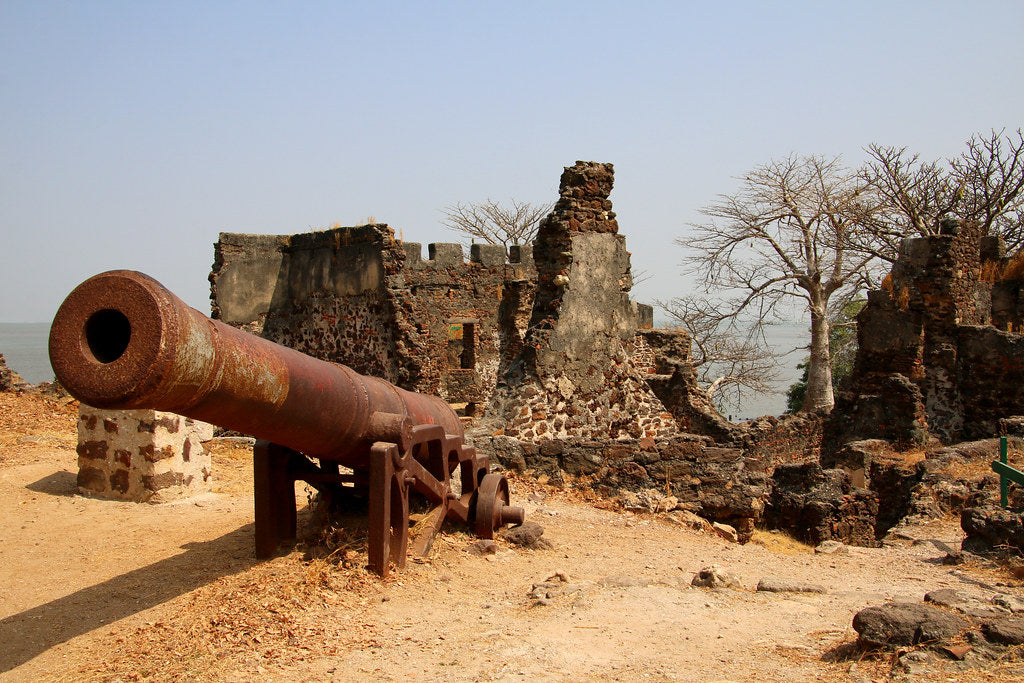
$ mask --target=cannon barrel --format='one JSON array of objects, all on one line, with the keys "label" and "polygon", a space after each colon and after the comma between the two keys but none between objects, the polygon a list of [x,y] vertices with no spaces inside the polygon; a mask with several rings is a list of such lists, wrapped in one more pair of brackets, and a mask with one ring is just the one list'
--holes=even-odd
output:
[{"label": "cannon barrel", "polygon": [[58,381],[75,397],[93,407],[115,409],[147,408],[174,412],[264,439],[313,457],[337,461],[349,466],[364,466],[370,445],[377,441],[393,442],[404,448],[415,425],[441,425],[446,434],[462,437],[463,431],[459,418],[441,398],[404,391],[381,379],[361,375],[346,366],[319,360],[211,319],[189,307],[153,278],[134,271],[119,270],[102,273],[86,280],[69,294],[55,315],[49,339],[49,355]]}]

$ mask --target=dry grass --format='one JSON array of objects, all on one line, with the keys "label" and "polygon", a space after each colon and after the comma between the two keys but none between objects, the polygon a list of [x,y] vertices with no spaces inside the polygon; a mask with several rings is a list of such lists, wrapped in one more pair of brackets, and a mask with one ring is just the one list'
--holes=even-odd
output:
[{"label": "dry grass", "polygon": [[74,451],[77,445],[78,402],[69,398],[59,399],[34,393],[0,392],[0,454],[0,462],[4,465],[17,465],[32,462],[36,459],[36,449],[57,449]]},{"label": "dry grass", "polygon": [[145,622],[131,629],[111,630],[105,639],[93,646],[95,658],[57,680],[122,681],[142,680],[155,681],[229,679],[236,670],[259,673],[263,665],[278,667],[315,657],[342,656],[347,649],[369,645],[369,629],[352,628],[364,606],[381,594],[380,580],[361,569],[343,569],[322,559],[304,564],[296,553],[254,567],[244,573],[217,580],[175,600],[173,608],[162,620]]},{"label": "dry grass", "polygon": [[814,554],[814,547],[796,539],[782,531],[772,530],[772,531],[756,529],[751,538],[751,542],[764,547],[774,553],[784,555]]},{"label": "dry grass", "polygon": [[229,495],[243,495],[252,491],[252,447],[245,444],[223,439],[216,438],[206,443],[206,447],[211,454],[214,473],[212,492]]},{"label": "dry grass", "polygon": [[69,398],[58,399],[35,393],[0,392],[0,435],[21,437],[35,435],[64,434],[75,434],[78,415],[78,402]]},{"label": "dry grass", "polygon": [[952,462],[943,467],[940,471],[957,479],[979,479],[984,476],[994,474],[989,460],[982,461],[978,460],[971,461]]},{"label": "dry grass", "polygon": [[[991,461],[998,459],[998,451],[994,449],[991,454],[972,457],[965,457],[961,460],[950,462],[939,471],[958,479],[975,479],[988,474],[992,474]],[[902,451],[887,447],[879,453],[878,457],[890,460],[898,461],[908,466],[917,464],[929,457],[929,450],[920,448],[914,448]],[[1024,450],[1010,448],[1009,459],[1011,463],[1015,461],[1024,465]]]}]

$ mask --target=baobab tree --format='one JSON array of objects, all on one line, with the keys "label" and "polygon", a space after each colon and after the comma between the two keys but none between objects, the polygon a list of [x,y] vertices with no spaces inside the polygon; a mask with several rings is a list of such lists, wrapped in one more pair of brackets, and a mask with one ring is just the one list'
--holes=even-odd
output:
[{"label": "baobab tree", "polygon": [[875,256],[855,250],[874,221],[879,205],[859,174],[843,166],[838,158],[793,155],[755,168],[741,179],[740,189],[733,195],[726,195],[700,212],[709,220],[692,225],[693,233],[675,241],[690,251],[684,269],[704,282],[706,294],[721,292],[722,296],[673,300],[680,306],[688,301],[692,308],[722,323],[747,327],[749,337],[763,336],[764,325],[790,317],[794,310],[805,309],[810,315],[810,330],[807,390],[802,410],[830,409],[834,405],[829,346],[829,315],[869,285],[877,274],[874,270]]}]

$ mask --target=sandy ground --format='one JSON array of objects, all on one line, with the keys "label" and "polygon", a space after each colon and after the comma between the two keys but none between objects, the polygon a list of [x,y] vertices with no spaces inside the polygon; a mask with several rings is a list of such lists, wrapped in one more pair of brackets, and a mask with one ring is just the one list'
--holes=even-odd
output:
[{"label": "sandy ground", "polygon": [[[1006,575],[979,565],[954,568],[940,563],[949,548],[959,547],[960,531],[954,519],[910,529],[911,540],[877,549],[851,548],[847,554],[824,555],[777,535],[760,533],[757,542],[740,546],[656,516],[628,514],[525,479],[512,480],[513,497],[544,530],[554,549],[524,550],[500,541],[498,554],[478,557],[466,551],[475,539],[463,531],[449,529],[438,539],[429,559],[415,561],[383,582],[365,571],[365,546],[357,531],[332,534],[343,546],[327,560],[304,561],[301,549],[260,564],[252,556],[252,502],[248,452],[226,444],[215,451],[215,492],[190,501],[160,505],[122,503],[84,498],[75,492],[75,404],[0,393],[0,669],[1,680],[362,680],[599,681],[668,680],[733,681],[880,680],[890,671],[886,658],[835,658],[855,639],[850,620],[859,609],[891,599],[919,601],[928,590],[947,587],[986,597]],[[740,577],[742,589],[691,588],[693,573],[713,564]],[[765,576],[822,584],[824,594],[756,592],[753,587]],[[1012,669],[996,666],[967,675],[937,671],[934,680],[1009,680]],[[1024,596],[1020,588],[999,587],[1002,591]],[[550,593],[543,605],[531,594]]]}]

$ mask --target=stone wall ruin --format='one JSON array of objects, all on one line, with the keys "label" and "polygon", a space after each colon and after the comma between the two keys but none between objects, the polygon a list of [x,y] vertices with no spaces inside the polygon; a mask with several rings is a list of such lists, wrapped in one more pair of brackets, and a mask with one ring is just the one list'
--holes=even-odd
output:
[{"label": "stone wall ruin", "polygon": [[557,205],[542,224],[533,248],[474,245],[466,264],[459,244],[431,244],[425,260],[418,244],[399,241],[387,225],[369,225],[288,236],[220,234],[211,281],[214,317],[325,360],[345,363],[360,372],[380,376],[400,386],[486,410],[470,434],[476,447],[497,462],[558,480],[571,475],[610,496],[623,491],[656,490],[671,504],[736,526],[740,537],[748,539],[760,515],[771,471],[777,463],[815,459],[820,438],[820,416],[762,420],[746,426],[733,425],[721,417],[697,385],[686,332],[652,329],[653,310],[628,299],[632,283],[628,252],[609,198],[613,181],[613,165],[579,161],[562,172]]},{"label": "stone wall ruin", "polygon": [[504,360],[516,354],[533,292],[533,269],[529,246],[514,248],[508,259],[502,246],[473,244],[468,264],[459,244],[429,244],[427,260],[421,257],[421,244],[396,240],[393,230],[385,225],[369,225],[287,236],[275,236],[222,233],[215,247],[215,264],[210,277],[213,317],[323,360],[344,363],[361,373],[378,376],[409,390],[438,395],[453,403],[481,404],[487,400]]},{"label": "stone wall ruin", "polygon": [[[474,245],[467,263],[458,244],[432,244],[424,260],[420,245],[398,241],[389,226],[371,225],[288,236],[221,234],[211,277],[214,316],[320,358],[343,363],[406,388],[486,409],[471,435],[478,449],[500,462],[554,478],[576,477],[610,496],[625,490],[658,491],[675,505],[736,526],[741,538],[749,535],[772,486],[771,477],[779,465],[821,466],[843,466],[851,488],[835,488],[831,533],[869,536],[865,521],[844,522],[848,509],[864,519],[871,505],[841,503],[857,487],[870,485],[872,449],[842,448],[853,440],[875,438],[898,444],[979,436],[1001,418],[1023,412],[1018,387],[1024,387],[1020,338],[1007,331],[1021,326],[1020,283],[1006,276],[1009,266],[997,243],[970,226],[948,225],[940,236],[907,240],[886,290],[872,293],[860,319],[861,354],[851,390],[840,394],[831,417],[817,414],[762,418],[739,426],[723,419],[697,385],[685,332],[650,329],[651,310],[632,303],[629,255],[609,198],[613,181],[612,165],[579,161],[562,173],[557,204],[542,224],[533,249]],[[875,520],[880,532],[892,522]]]},{"label": "stone wall ruin", "polygon": [[648,385],[638,359],[645,349],[637,343],[638,313],[628,296],[632,285],[629,256],[608,197],[613,184],[613,165],[581,161],[563,171],[555,209],[540,224],[533,251],[538,281],[529,325],[521,349],[500,378],[484,421],[492,431],[527,441],[543,439],[664,439],[678,434],[677,423]]},{"label": "stone wall ruin", "polygon": [[539,285],[522,350],[500,378],[488,411],[473,433],[474,444],[497,461],[560,481],[569,475],[609,496],[632,497],[637,490],[659,510],[683,509],[734,526],[739,540],[749,539],[760,516],[774,464],[816,457],[821,427],[820,416],[765,420],[740,427],[723,419],[697,385],[687,334],[680,331],[643,329],[640,310],[627,299],[631,283],[628,254],[608,197],[612,186],[612,165],[579,161],[562,174],[558,203],[541,225],[534,250]]},{"label": "stone wall ruin", "polygon": [[1024,410],[1024,338],[1019,336],[1021,319],[1021,255],[1009,259],[999,238],[987,235],[977,223],[946,220],[937,235],[904,239],[898,258],[880,290],[869,292],[867,304],[858,316],[858,354],[853,375],[837,394],[835,408],[827,419],[823,436],[821,466],[849,477],[854,484],[867,488],[879,503],[874,527],[878,538],[905,518],[925,518],[961,511],[968,537],[977,532],[977,521],[991,512],[999,479],[991,474],[966,478],[949,474],[970,463],[987,464],[997,455],[996,435],[1012,433]]},{"label": "stone wall ruin", "polygon": [[895,265],[882,290],[870,292],[867,304],[858,316],[858,353],[854,373],[845,390],[838,393],[827,435],[827,450],[834,451],[853,440],[879,438],[900,445],[924,444],[933,438],[945,444],[997,435],[1000,419],[1024,413],[1024,338],[1011,330],[1020,330],[1020,277],[1008,271],[1009,260],[999,238],[985,235],[977,224],[944,221],[940,235],[904,239]]}]

